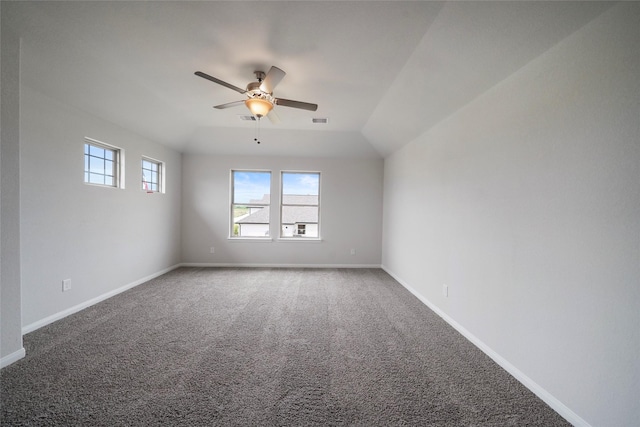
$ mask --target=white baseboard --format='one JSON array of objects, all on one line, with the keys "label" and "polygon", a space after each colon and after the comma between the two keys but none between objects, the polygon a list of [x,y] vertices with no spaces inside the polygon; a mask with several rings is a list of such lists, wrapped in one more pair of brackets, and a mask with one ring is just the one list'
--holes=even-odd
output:
[{"label": "white baseboard", "polygon": [[22,348],[0,359],[0,369],[1,369],[25,357],[26,353],[24,348]]},{"label": "white baseboard", "polygon": [[488,356],[542,400],[554,410],[574,426],[579,427],[592,427],[588,423],[564,404],[496,352],[452,318],[445,313],[438,307],[416,291],[415,289],[382,264],[381,268],[390,275],[404,287],[428,307]]},{"label": "white baseboard", "polygon": [[223,267],[269,268],[381,268],[381,265],[377,264],[269,264],[247,263],[181,263],[180,267]]},{"label": "white baseboard", "polygon": [[23,335],[28,333],[82,310],[130,289],[173,270],[181,266],[181,264],[177,264],[142,278],[116,289],[86,301],[82,303],[47,317],[25,326],[23,326],[22,331]]}]

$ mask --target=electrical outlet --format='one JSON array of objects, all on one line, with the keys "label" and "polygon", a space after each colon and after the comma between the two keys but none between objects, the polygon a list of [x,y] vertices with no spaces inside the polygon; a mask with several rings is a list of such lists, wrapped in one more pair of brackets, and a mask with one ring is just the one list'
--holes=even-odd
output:
[{"label": "electrical outlet", "polygon": [[448,286],[447,284],[443,284],[443,288],[442,290],[444,297],[448,297]]},{"label": "electrical outlet", "polygon": [[213,254],[215,253],[215,249],[214,247],[210,247],[210,253]]},{"label": "electrical outlet", "polygon": [[63,292],[67,291],[71,289],[71,279],[64,279],[62,282],[62,290]]},{"label": "electrical outlet", "polygon": [[355,255],[356,253],[356,251],[353,247],[351,250],[350,248],[350,253],[351,255]]}]

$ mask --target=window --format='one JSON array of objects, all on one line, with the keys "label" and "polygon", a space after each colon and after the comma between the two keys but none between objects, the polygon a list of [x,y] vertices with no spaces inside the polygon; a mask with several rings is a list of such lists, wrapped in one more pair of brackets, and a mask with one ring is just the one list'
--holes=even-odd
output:
[{"label": "window", "polygon": [[270,237],[270,201],[271,171],[261,171],[231,170],[231,225],[230,236],[240,238],[244,237],[261,238]]},{"label": "window", "polygon": [[319,239],[319,216],[320,172],[282,172],[281,181],[281,238],[306,238]]},{"label": "window", "polygon": [[163,185],[163,173],[164,165],[162,162],[149,158],[143,157],[141,165],[142,171],[142,190],[146,191],[147,193],[164,192]]},{"label": "window", "polygon": [[84,146],[84,157],[85,161],[84,174],[84,183],[115,187],[120,187],[121,183],[120,176],[121,150],[115,147],[86,138]]}]

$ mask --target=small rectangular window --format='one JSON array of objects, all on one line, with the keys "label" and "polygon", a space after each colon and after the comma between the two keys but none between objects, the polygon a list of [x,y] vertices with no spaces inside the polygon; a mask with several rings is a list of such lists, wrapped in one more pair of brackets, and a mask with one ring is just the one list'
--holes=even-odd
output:
[{"label": "small rectangular window", "polygon": [[84,152],[84,183],[113,187],[120,187],[120,176],[121,160],[122,154],[119,148],[86,138],[85,137]]},{"label": "small rectangular window", "polygon": [[320,172],[282,172],[281,181],[281,238],[303,238],[318,239],[320,235]]},{"label": "small rectangular window", "polygon": [[271,172],[264,171],[231,170],[231,223],[230,236],[240,238],[244,237],[261,238],[270,237],[270,202]]},{"label": "small rectangular window", "polygon": [[163,184],[164,172],[164,163],[147,157],[143,157],[141,162],[142,176],[142,190],[146,191],[147,193],[164,192]]}]

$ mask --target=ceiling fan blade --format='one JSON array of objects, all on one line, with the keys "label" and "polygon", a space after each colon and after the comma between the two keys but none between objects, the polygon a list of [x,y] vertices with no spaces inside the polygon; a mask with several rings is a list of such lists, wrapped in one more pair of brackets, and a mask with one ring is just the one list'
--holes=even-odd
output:
[{"label": "ceiling fan blade", "polygon": [[316,111],[319,105],[315,104],[309,103],[279,98],[274,99],[276,105],[284,106],[312,111]]},{"label": "ceiling fan blade", "polygon": [[207,74],[200,71],[198,71],[194,74],[200,77],[204,78],[213,82],[221,85],[238,92],[242,94],[246,94],[246,90],[233,85],[211,76]]},{"label": "ceiling fan blade", "polygon": [[278,124],[282,122],[281,121],[279,117],[275,111],[275,109],[273,109],[267,114],[267,118],[274,124]]},{"label": "ceiling fan blade", "polygon": [[236,101],[223,104],[214,106],[213,108],[220,109],[224,109],[233,107],[238,106],[244,104],[244,100],[239,100],[241,101]]},{"label": "ceiling fan blade", "polygon": [[260,86],[260,90],[269,94],[273,93],[273,90],[277,85],[284,77],[287,74],[282,70],[277,67],[272,66],[269,71],[266,75]]}]

